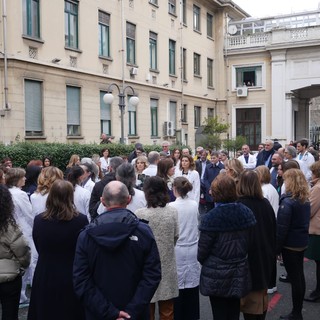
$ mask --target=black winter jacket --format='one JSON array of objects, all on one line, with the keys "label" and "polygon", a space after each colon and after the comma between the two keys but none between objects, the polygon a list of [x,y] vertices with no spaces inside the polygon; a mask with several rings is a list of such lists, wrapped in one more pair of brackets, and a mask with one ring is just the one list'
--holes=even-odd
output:
[{"label": "black winter jacket", "polygon": [[74,265],[73,279],[75,292],[84,306],[87,320],[117,320],[120,310],[128,312],[133,320],[139,320],[144,319],[149,307],[150,302],[156,290],[161,279],[161,266],[159,254],[153,234],[149,226],[140,220],[130,211],[126,209],[120,208],[111,210],[102,214],[80,233],[77,243]]},{"label": "black winter jacket", "polygon": [[262,199],[250,197],[242,197],[237,201],[240,202],[252,210],[257,222],[250,232],[251,240],[251,246],[249,250],[248,256],[250,268],[252,284],[252,291],[257,291],[267,289],[271,278],[276,258],[276,220],[274,211],[268,200],[264,198]]},{"label": "black winter jacket", "polygon": [[301,203],[298,199],[293,199],[290,194],[284,194],[280,199],[280,203],[278,211],[277,220],[277,253],[280,253],[283,247],[302,248],[307,246],[309,237],[308,232],[309,228],[310,216],[311,209],[310,208],[310,202]]},{"label": "black winter jacket", "polygon": [[233,297],[240,298],[246,295],[251,289],[250,275],[248,261],[247,257],[249,245],[249,229],[257,223],[251,210],[240,203],[228,203],[226,204],[221,204],[204,215],[199,228],[201,232],[198,247],[198,260],[202,265],[200,280],[200,291],[203,295],[221,297]]}]

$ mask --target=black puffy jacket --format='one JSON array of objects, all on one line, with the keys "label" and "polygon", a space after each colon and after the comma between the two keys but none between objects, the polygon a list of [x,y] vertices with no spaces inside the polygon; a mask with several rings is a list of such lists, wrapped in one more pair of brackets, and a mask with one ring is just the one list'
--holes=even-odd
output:
[{"label": "black puffy jacket", "polygon": [[203,217],[199,228],[201,232],[198,247],[198,260],[202,265],[200,280],[200,292],[206,296],[229,297],[241,298],[247,294],[251,289],[251,285],[248,258],[247,260],[250,239],[249,230],[256,222],[255,218],[251,210],[241,203],[230,203],[219,205],[210,211]]}]

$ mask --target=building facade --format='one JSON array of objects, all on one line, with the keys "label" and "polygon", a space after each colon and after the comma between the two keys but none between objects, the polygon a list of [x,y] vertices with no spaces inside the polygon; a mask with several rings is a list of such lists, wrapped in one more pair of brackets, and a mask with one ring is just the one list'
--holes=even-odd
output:
[{"label": "building facade", "polygon": [[[310,117],[310,111],[318,106],[316,97],[320,96],[320,10],[306,12],[259,19],[248,18],[240,21],[229,21],[225,47],[226,67],[228,71],[228,109],[231,116],[230,123],[233,137],[240,135],[246,136],[248,143],[254,151],[260,142],[276,138],[284,145],[292,141],[307,137],[315,144],[319,136],[319,122],[313,110]],[[314,108],[309,108],[312,103]]]},{"label": "building facade", "polygon": [[[0,111],[0,141],[5,144],[20,141],[72,142],[87,143],[99,142],[100,133],[104,132],[118,142],[123,128],[125,143],[157,144],[164,140],[195,146],[195,133],[206,117],[217,116],[224,121],[229,121],[228,73],[226,69],[224,51],[227,24],[229,20],[237,21],[249,15],[231,1],[193,0],[58,0],[54,1],[34,0],[2,0],[0,48],[1,46],[0,73],[1,101],[3,107]],[[124,125],[122,129],[117,97],[119,93],[114,85],[113,93],[115,97],[113,104],[104,104],[103,97],[111,83],[116,83],[125,94]],[[138,106],[131,105],[129,99],[135,93],[139,99]]]}]

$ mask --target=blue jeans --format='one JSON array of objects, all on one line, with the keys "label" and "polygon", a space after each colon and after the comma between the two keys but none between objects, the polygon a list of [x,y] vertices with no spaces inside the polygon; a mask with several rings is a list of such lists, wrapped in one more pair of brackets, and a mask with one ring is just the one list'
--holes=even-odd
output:
[{"label": "blue jeans", "polygon": [[20,275],[13,280],[8,282],[2,283],[0,283],[0,299],[2,307],[2,320],[18,320],[19,302],[22,283],[22,279]]}]

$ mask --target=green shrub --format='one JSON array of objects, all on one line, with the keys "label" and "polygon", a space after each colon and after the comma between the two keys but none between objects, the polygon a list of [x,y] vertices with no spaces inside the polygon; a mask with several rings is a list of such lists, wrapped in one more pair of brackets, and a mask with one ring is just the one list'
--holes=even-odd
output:
[{"label": "green shrub", "polygon": [[[48,143],[26,142],[5,146],[0,144],[0,160],[6,157],[10,157],[13,161],[13,165],[16,167],[21,167],[25,168],[30,160],[35,159],[43,159],[43,157],[48,156],[53,160],[53,164],[63,170],[64,170],[72,154],[78,154],[81,158],[86,157],[90,157],[94,154],[100,154],[100,151],[104,148],[109,148],[111,156],[125,156],[130,154],[134,149],[134,145],[113,144],[76,144]],[[145,152],[149,152],[153,150],[161,151],[161,146],[157,145],[144,145]]]}]

